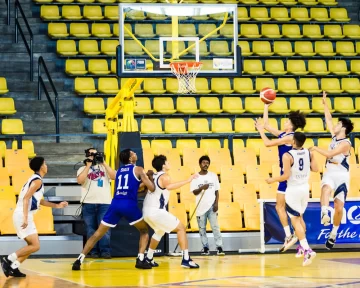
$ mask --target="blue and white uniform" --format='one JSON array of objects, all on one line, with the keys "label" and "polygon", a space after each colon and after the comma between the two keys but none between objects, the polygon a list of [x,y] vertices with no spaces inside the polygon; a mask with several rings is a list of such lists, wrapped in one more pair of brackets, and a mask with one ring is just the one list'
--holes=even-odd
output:
[{"label": "blue and white uniform", "polygon": [[[283,173],[283,167],[282,158],[285,153],[289,152],[292,148],[292,144],[282,144],[284,145],[279,145],[278,148],[279,159],[280,175],[284,174]],[[280,182],[278,186],[278,193],[285,194],[285,193],[287,186],[287,182],[285,181],[281,182]],[[294,134],[294,132],[286,133],[287,132],[282,132],[278,137],[279,139],[283,138],[287,136],[293,136]]]},{"label": "blue and white uniform", "polygon": [[159,182],[159,178],[166,173],[162,171],[155,174],[154,175],[155,192],[148,192],[146,196],[144,201],[143,208],[144,219],[154,231],[156,235],[161,236],[172,231],[177,227],[180,222],[178,218],[173,215],[166,210],[166,207],[168,203],[171,192],[164,188],[160,187]]},{"label": "blue and white uniform", "polygon": [[[349,167],[349,158],[350,154],[346,154],[341,153],[341,154],[336,155],[326,161],[326,171],[323,176],[322,181],[322,186],[329,185],[334,192],[334,199],[337,198],[344,203],[349,189],[350,178]],[[345,138],[337,140],[335,135],[329,145],[328,151],[330,151],[335,149],[340,143],[347,142],[351,145],[351,142]]]},{"label": "blue and white uniform", "polygon": [[40,202],[43,197],[44,191],[44,187],[42,183],[40,188],[34,193],[29,201],[28,210],[28,225],[24,230],[21,226],[23,223],[24,218],[23,207],[23,201],[24,197],[28,191],[33,181],[38,180],[42,181],[42,177],[38,174],[33,174],[24,185],[20,191],[17,204],[13,214],[13,223],[17,233],[17,236],[21,239],[23,239],[30,235],[38,233],[35,225],[33,216],[37,211],[40,207]]},{"label": "blue and white uniform", "polygon": [[128,221],[131,226],[142,220],[143,218],[141,210],[138,207],[137,195],[141,180],[136,177],[135,170],[135,165],[131,164],[127,164],[120,167],[117,172],[115,182],[115,193],[109,208],[104,217],[101,223],[107,226],[111,227],[115,227],[121,218],[124,217]]},{"label": "blue and white uniform", "polygon": [[286,205],[286,210],[290,217],[302,215],[305,211],[308,204],[309,194],[309,183],[308,183],[310,175],[311,161],[310,153],[308,149],[303,148],[299,150],[295,149],[291,150],[288,153],[293,157],[293,163],[290,170],[290,176],[287,181],[287,185],[285,197]]}]

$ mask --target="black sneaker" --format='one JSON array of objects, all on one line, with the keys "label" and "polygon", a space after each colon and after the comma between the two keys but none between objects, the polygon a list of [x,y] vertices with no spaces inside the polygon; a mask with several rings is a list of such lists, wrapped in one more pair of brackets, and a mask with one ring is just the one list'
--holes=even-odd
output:
[{"label": "black sneaker", "polygon": [[336,241],[337,240],[329,237],[326,242],[325,244],[327,249],[330,250],[334,247]]},{"label": "black sneaker", "polygon": [[80,259],[78,259],[73,263],[72,268],[72,270],[76,271],[80,270],[81,264],[81,263]]},{"label": "black sneaker", "polygon": [[2,269],[6,277],[9,277],[11,269],[10,264],[11,266],[9,259],[8,261],[7,256],[3,256],[5,257],[1,257],[0,260]]},{"label": "black sneaker", "polygon": [[11,269],[10,272],[10,276],[17,277],[17,278],[26,277],[26,274],[22,273],[18,268],[14,269]]},{"label": "black sneaker", "polygon": [[139,269],[152,269],[152,267],[151,263],[147,262],[145,259],[145,257],[143,261],[142,261],[138,258],[136,259],[136,263],[135,267]]},{"label": "black sneaker", "polygon": [[145,261],[146,261],[153,267],[159,267],[159,264],[155,262],[153,258],[151,259],[150,259],[147,257],[145,257]]},{"label": "black sneaker", "polygon": [[208,255],[206,256],[210,255],[210,252],[208,247],[204,247],[202,253],[201,251],[201,255]]},{"label": "black sneaker", "polygon": [[220,256],[225,256],[225,252],[224,254],[222,247],[217,247],[217,255]]}]

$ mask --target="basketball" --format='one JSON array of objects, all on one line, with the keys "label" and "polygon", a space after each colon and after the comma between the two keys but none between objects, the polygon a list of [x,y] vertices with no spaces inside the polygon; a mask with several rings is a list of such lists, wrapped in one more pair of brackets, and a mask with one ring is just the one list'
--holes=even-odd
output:
[{"label": "basketball", "polygon": [[272,88],[266,87],[267,88],[263,88],[260,92],[260,98],[265,104],[269,104],[274,102],[276,98],[276,92]]}]

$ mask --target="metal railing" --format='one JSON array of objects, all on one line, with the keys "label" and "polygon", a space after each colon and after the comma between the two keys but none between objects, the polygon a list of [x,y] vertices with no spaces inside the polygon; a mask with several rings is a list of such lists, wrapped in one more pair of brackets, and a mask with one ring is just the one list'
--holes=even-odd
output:
[{"label": "metal railing", "polygon": [[9,27],[10,23],[10,0],[5,0],[5,2],[7,6],[7,24]]},{"label": "metal railing", "polygon": [[[55,124],[56,134],[60,134],[59,119],[59,104],[58,93],[55,86],[53,82],[50,74],[48,70],[45,62],[42,56],[40,56],[38,60],[38,100],[41,100],[42,90],[43,89],[52,111],[55,118]],[[49,93],[42,76],[42,71],[41,67],[45,73],[53,91],[55,96],[55,105],[51,99]],[[56,135],[56,143],[60,143],[60,137]]]},{"label": "metal railing", "polygon": [[[30,81],[33,81],[33,34],[31,29],[24,12],[19,1],[15,0],[15,42],[18,43],[18,37],[19,31],[27,51],[30,57]],[[28,43],[19,21],[19,11],[21,15],[30,36],[30,43]],[[8,4],[8,8],[9,10],[9,6]]]}]

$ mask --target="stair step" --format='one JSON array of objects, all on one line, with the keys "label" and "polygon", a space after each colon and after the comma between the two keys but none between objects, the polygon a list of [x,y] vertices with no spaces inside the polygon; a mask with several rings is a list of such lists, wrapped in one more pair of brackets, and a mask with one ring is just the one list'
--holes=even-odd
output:
[{"label": "stair step", "polygon": [[[55,132],[55,119],[51,121],[47,120],[26,121],[22,124],[24,124],[24,129],[27,134],[54,134]],[[63,133],[70,133],[68,134],[84,132],[83,131],[83,121],[78,119],[73,119],[75,120],[61,120],[60,123],[60,132]]]},{"label": "stair step", "polygon": [[[17,112],[45,112],[49,111],[49,104],[47,100],[16,100],[15,103]],[[59,109],[61,112],[66,111],[78,111],[74,106],[74,101],[72,100],[67,100],[65,101],[59,101]]]}]

